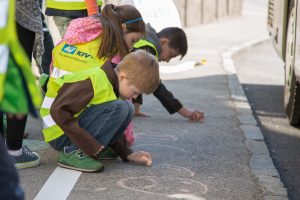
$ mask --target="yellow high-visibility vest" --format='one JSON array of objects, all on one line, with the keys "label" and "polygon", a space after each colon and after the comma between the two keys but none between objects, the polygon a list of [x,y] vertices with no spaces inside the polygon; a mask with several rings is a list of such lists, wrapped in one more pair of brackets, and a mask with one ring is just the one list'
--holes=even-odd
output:
[{"label": "yellow high-visibility vest", "polygon": [[[86,5],[84,0],[46,0],[46,4],[47,8],[50,8],[62,10],[83,10],[87,9]],[[99,7],[102,6],[102,0],[97,0],[97,3]]]},{"label": "yellow high-visibility vest", "polygon": [[[47,93],[46,93],[40,110],[40,114],[42,118],[44,128],[45,128],[43,132],[45,136],[48,135],[52,135],[53,129],[59,133],[60,135],[54,135],[58,137],[63,134],[63,132],[58,130],[60,127],[56,126],[50,114],[50,109],[59,89],[59,87],[55,80],[65,75],[79,72],[95,68],[100,68],[105,62],[107,58],[98,58],[97,53],[101,42],[101,38],[99,37],[87,43],[72,45],[70,45],[65,42],[60,43],[59,45],[55,46],[52,52],[53,62],[53,68],[49,80],[47,87]],[[56,138],[48,137],[45,137],[46,143]],[[50,130],[51,134],[47,134]]]},{"label": "yellow high-visibility vest", "polygon": [[159,58],[158,52],[157,50],[155,46],[155,45],[148,41],[144,39],[140,39],[139,41],[134,44],[134,48],[139,48],[143,47],[148,46],[154,49],[155,51],[155,55],[158,60]]},{"label": "yellow high-visibility vest", "polygon": [[[53,101],[49,101],[44,105],[50,110],[53,102],[58,93],[59,89],[66,83],[73,83],[89,79],[91,80],[94,92],[94,96],[87,106],[88,107],[92,105],[98,105],[107,102],[112,101],[117,99],[112,86],[105,72],[100,68],[96,68],[72,74],[68,74],[61,77],[55,80],[53,84],[57,85],[51,89],[48,89],[46,95],[51,93],[52,97],[54,95]],[[44,126],[43,133],[44,134],[45,142],[49,142],[59,137],[64,134],[63,130],[56,124],[49,113],[49,115],[42,117]],[[84,110],[74,115],[75,117]],[[56,92],[52,90],[54,88]]]}]

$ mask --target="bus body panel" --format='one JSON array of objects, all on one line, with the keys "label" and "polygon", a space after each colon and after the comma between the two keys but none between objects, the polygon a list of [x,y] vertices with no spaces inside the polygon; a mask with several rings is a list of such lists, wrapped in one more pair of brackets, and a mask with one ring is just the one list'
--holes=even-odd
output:
[{"label": "bus body panel", "polygon": [[268,10],[267,27],[269,31],[274,46],[280,58],[284,61],[285,59],[285,53],[286,39],[287,27],[288,7],[288,0],[269,0],[268,5]]}]

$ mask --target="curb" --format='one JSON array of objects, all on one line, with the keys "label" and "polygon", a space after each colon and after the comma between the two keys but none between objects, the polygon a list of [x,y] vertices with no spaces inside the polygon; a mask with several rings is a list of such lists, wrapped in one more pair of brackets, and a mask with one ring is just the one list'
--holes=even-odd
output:
[{"label": "curb", "polygon": [[228,84],[232,99],[234,103],[240,124],[239,126],[245,137],[245,144],[247,148],[251,155],[250,162],[250,166],[251,172],[258,180],[260,187],[263,192],[265,200],[277,199],[283,200],[288,199],[287,191],[283,184],[281,180],[278,172],[274,165],[269,153],[268,149],[265,143],[264,138],[256,120],[253,115],[250,105],[242,87],[237,76],[236,69],[232,57],[237,54],[252,47],[263,43],[270,39],[267,37],[263,37],[257,39],[246,42],[241,45],[233,47],[227,50],[222,53],[222,65],[227,73],[228,77]]}]

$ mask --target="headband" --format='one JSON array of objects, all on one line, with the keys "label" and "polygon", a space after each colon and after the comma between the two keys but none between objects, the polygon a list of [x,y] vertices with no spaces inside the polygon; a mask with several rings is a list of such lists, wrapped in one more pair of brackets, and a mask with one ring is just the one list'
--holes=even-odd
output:
[{"label": "headband", "polygon": [[130,20],[123,22],[126,24],[135,23],[133,22],[141,21],[144,19],[142,18],[137,18],[135,19]]}]

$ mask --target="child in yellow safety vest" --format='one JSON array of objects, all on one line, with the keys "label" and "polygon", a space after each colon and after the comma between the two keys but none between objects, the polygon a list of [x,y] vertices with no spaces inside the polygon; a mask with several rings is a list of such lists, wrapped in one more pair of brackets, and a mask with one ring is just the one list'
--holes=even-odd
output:
[{"label": "child in yellow safety vest", "polygon": [[[103,9],[100,17],[79,18],[72,21],[69,26],[67,31],[64,36],[63,40],[53,49],[52,56],[52,63],[50,77],[47,87],[48,91],[56,88],[54,81],[63,75],[77,72],[102,66],[105,61],[113,59],[117,54],[123,57],[128,54],[134,43],[144,36],[145,30],[145,24],[138,10],[132,6],[127,5],[119,6],[108,4]],[[43,122],[44,128],[48,128],[52,126],[52,120],[50,116],[50,111],[49,102],[53,102],[53,96],[51,93],[47,93],[45,97],[40,111]]]},{"label": "child in yellow safety vest", "polygon": [[108,147],[112,148],[123,161],[129,161],[150,166],[152,162],[151,154],[143,151],[138,152],[134,152],[128,147],[123,132],[131,121],[134,114],[134,108],[131,102],[121,99],[126,99],[135,97],[142,93],[150,94],[158,85],[160,80],[158,63],[155,57],[142,50],[137,51],[129,54],[114,68],[112,63],[108,61],[101,67],[63,76],[55,80],[56,87],[48,89],[47,93],[51,93],[54,98],[50,106],[50,114],[53,120],[54,125],[43,130],[46,141],[48,141],[52,147],[59,151],[58,165],[67,168],[88,172],[101,171],[104,167],[100,161],[101,157],[101,152]]}]

